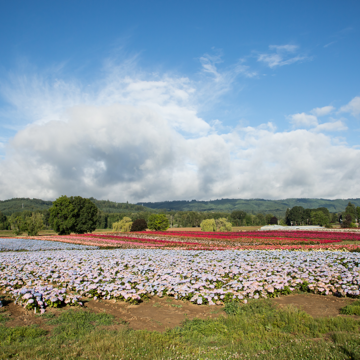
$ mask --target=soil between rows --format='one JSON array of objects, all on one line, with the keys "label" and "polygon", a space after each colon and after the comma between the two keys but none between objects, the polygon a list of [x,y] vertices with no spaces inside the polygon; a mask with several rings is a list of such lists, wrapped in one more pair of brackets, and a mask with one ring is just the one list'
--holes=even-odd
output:
[{"label": "soil between rows", "polygon": [[[196,318],[201,319],[212,319],[222,316],[227,316],[223,310],[224,306],[195,305],[187,301],[176,300],[170,297],[161,298],[157,297],[153,298],[138,305],[133,305],[123,302],[116,302],[113,300],[102,300],[98,301],[90,300],[84,302],[84,309],[98,313],[104,312],[114,316],[114,324],[106,328],[116,330],[127,326],[134,330],[145,330],[158,331],[162,332],[181,325],[183,321],[187,319],[191,320]],[[306,312],[313,317],[345,316],[340,314],[340,309],[354,301],[348,298],[338,298],[334,296],[325,296],[310,294],[294,294],[272,299],[273,303],[280,308],[285,306],[292,305]],[[69,307],[58,309],[48,308],[45,317],[38,315],[19,306],[15,305],[13,301],[5,301],[5,305],[1,310],[1,314],[6,314],[11,317],[6,323],[7,327],[22,326],[29,326],[34,324],[46,330],[50,330],[54,327],[48,325],[46,319],[51,314],[57,316],[63,311],[67,310]],[[352,316],[355,318],[360,318],[360,316]],[[78,307],[73,309],[81,310]]]}]

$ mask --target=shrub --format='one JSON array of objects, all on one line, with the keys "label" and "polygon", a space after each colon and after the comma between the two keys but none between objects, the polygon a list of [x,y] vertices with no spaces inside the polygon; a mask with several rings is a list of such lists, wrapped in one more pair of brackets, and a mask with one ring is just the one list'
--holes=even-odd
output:
[{"label": "shrub", "polygon": [[273,225],[277,225],[278,224],[278,220],[276,216],[274,216],[270,218],[270,224]]},{"label": "shrub", "polygon": [[226,218],[220,218],[215,221],[216,225],[217,230],[223,232],[229,231],[232,231],[232,226],[230,222],[228,222]]},{"label": "shrub", "polygon": [[151,214],[149,218],[148,223],[147,225],[150,230],[160,231],[164,231],[168,229],[169,227],[169,221],[165,214]]},{"label": "shrub", "polygon": [[148,226],[146,220],[144,219],[136,219],[132,224],[130,231],[144,231],[146,230]]},{"label": "shrub", "polygon": [[115,232],[129,232],[131,229],[132,224],[131,220],[132,219],[128,217],[124,217],[123,219],[118,222],[114,222],[112,225],[114,233]]},{"label": "shrub", "polygon": [[216,231],[216,223],[214,219],[205,219],[207,220],[203,220],[200,225],[202,231],[208,232],[212,231]]},{"label": "shrub", "polygon": [[14,218],[10,218],[11,220],[11,226],[15,235],[19,235],[23,233],[25,230],[25,223],[21,216],[18,216]]},{"label": "shrub", "polygon": [[43,215],[39,213],[32,213],[32,216],[27,218],[25,223],[24,228],[27,232],[29,236],[34,236],[38,235],[39,231],[43,229],[44,228],[43,219]]}]

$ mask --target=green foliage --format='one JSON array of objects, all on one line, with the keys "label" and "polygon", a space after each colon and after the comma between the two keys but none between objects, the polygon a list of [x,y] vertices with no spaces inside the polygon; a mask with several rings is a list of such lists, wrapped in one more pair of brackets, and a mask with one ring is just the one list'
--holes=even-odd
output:
[{"label": "green foliage", "polygon": [[17,327],[9,328],[1,325],[0,330],[0,343],[6,344],[10,344],[40,337],[46,335],[48,332],[35,326],[25,327]]},{"label": "green foliage", "polygon": [[165,214],[153,214],[149,216],[149,219],[147,224],[149,229],[151,230],[160,231],[164,231],[168,229],[169,227],[169,221]]},{"label": "green foliage", "polygon": [[[295,206],[300,206],[306,209],[317,209],[323,207],[327,208],[331,212],[340,212],[344,210],[349,200],[339,199],[332,200],[322,199],[291,198],[289,199],[275,200],[253,199],[222,199],[206,201],[198,201],[194,200],[190,201],[173,201],[146,203],[143,203],[143,205],[153,209],[163,209],[176,211],[225,212],[229,213],[235,211],[242,211],[255,214],[259,212],[266,213],[271,213],[276,216],[283,216],[286,210],[294,207]],[[360,198],[350,200],[356,205],[360,207]]]},{"label": "green foliage", "polygon": [[343,217],[343,222],[342,220],[341,227],[344,228],[348,228],[355,227],[355,226],[352,222],[352,218],[350,214],[345,214]]},{"label": "green foliage", "polygon": [[205,219],[207,220],[203,220],[200,225],[202,231],[208,232],[215,231],[216,231],[216,223],[214,219]]},{"label": "green foliage", "polygon": [[39,213],[33,213],[32,216],[27,218],[25,223],[24,228],[27,232],[29,236],[34,236],[38,235],[39,231],[43,229],[44,227],[43,219],[43,215]]},{"label": "green foliage", "polygon": [[340,309],[340,313],[342,314],[349,315],[356,315],[360,316],[360,300],[356,300],[358,301],[355,301],[351,304],[344,307]]},{"label": "green foliage", "polygon": [[238,226],[243,224],[243,220],[244,220],[246,216],[246,212],[241,210],[236,210],[231,212],[231,219],[234,224],[234,225]]},{"label": "green foliage", "polygon": [[135,231],[145,231],[147,228],[147,223],[145,219],[136,219],[132,224],[130,231],[134,232]]},{"label": "green foliage", "polygon": [[124,217],[121,221],[113,223],[112,225],[114,233],[115,232],[129,232],[131,229],[132,223],[131,218],[127,217]]},{"label": "green foliage", "polygon": [[6,215],[4,215],[0,210],[0,230],[9,230],[11,227]]},{"label": "green foliage", "polygon": [[72,232],[80,234],[93,231],[96,229],[97,215],[97,207],[88,199],[81,198],[80,196],[72,197],[62,196],[55,201],[54,201],[53,205],[49,210],[50,213],[49,222],[54,230],[60,235],[66,235]]},{"label": "green foliage", "polygon": [[11,228],[12,228],[14,234],[17,235],[21,235],[25,230],[26,232],[26,224],[23,218],[20,216],[15,217],[11,216],[10,219]]},{"label": "green foliage", "polygon": [[217,230],[223,232],[232,231],[232,226],[230,222],[228,222],[226,218],[220,218],[215,221]]},{"label": "green foliage", "polygon": [[75,311],[58,311],[55,319],[45,320],[52,328],[51,333],[45,337],[46,331],[33,327],[15,328],[0,326],[0,358],[9,359],[13,358],[26,359],[63,359],[92,358],[110,359],[115,358],[148,360],[159,359],[258,359],[271,360],[356,359],[360,358],[359,320],[347,317],[336,317],[314,318],[304,312],[292,307],[276,308],[267,300],[254,300],[245,305],[230,303],[225,306],[226,316],[205,320],[197,319],[185,321],[181,326],[162,332],[141,330],[135,331],[123,326],[116,329],[107,329],[103,327],[112,325],[113,318],[105,313],[92,313],[82,309]]},{"label": "green foliage", "polygon": [[345,215],[350,215],[351,217],[351,223],[354,223],[356,218],[357,218],[357,213],[355,205],[350,202],[349,202],[347,206],[346,207],[345,211]]},{"label": "green foliage", "polygon": [[75,214],[76,220],[72,232],[80,234],[91,232],[96,229],[97,218],[97,214],[98,210],[95,204],[91,200],[77,196],[75,197],[71,197],[72,204],[75,210]]},{"label": "green foliage", "polygon": [[59,325],[54,330],[54,334],[58,336],[63,339],[67,339],[76,338],[82,335],[84,335],[95,329],[95,326],[111,325],[113,321],[113,316],[108,314],[104,313],[97,314],[86,311],[67,310],[58,317],[47,322],[51,325]]},{"label": "green foliage", "polygon": [[319,225],[324,226],[329,224],[329,217],[324,214],[325,213],[319,210],[318,210],[316,211],[312,211],[311,216],[311,223],[314,225]]}]

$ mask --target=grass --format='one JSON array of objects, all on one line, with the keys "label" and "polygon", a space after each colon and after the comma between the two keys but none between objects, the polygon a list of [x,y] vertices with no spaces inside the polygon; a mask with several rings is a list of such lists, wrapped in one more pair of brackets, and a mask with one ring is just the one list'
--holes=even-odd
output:
[{"label": "grass", "polygon": [[358,301],[355,301],[351,304],[346,306],[341,309],[340,308],[340,313],[347,315],[356,315],[360,316],[360,300],[356,300]]},{"label": "grass", "polygon": [[63,311],[55,317],[46,320],[47,324],[53,326],[52,330],[48,331],[35,327],[9,328],[0,324],[0,359],[100,359],[198,359],[348,359],[360,359],[360,339],[359,332],[360,320],[349,317],[340,317],[315,319],[304,312],[292,307],[282,309],[274,308],[268,300],[251,301],[246,305],[228,304],[225,308],[226,316],[221,316],[215,320],[186,320],[182,326],[165,332],[135,331],[124,326],[117,330],[109,330],[107,326],[113,324],[113,318],[106,313],[97,314],[82,310],[73,310]]}]

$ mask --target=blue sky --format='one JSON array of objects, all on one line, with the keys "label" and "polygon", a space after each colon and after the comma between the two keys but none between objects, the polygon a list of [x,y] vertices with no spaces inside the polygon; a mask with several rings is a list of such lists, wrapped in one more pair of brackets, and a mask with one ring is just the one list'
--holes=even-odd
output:
[{"label": "blue sky", "polygon": [[322,197],[326,198],[359,197],[360,113],[360,3],[356,1],[278,1],[274,2],[216,1],[30,1],[0,1],[0,198],[29,197],[53,199],[62,194],[91,196],[121,201],[155,201],[181,199],[248,198]]}]

